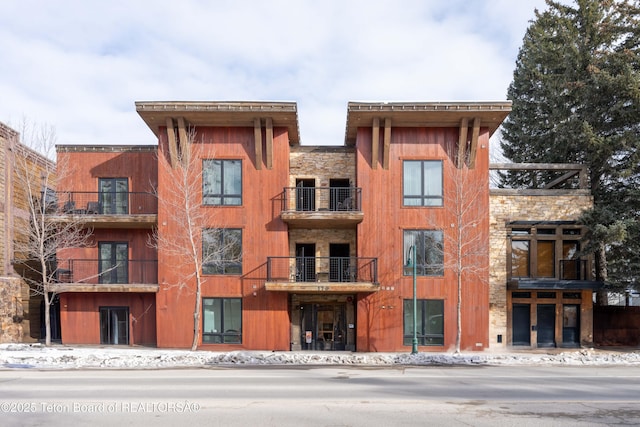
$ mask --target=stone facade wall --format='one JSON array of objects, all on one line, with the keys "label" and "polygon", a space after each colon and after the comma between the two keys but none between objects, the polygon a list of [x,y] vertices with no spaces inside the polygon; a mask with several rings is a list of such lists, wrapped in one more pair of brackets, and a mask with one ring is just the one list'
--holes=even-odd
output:
[{"label": "stone facade wall", "polygon": [[[299,146],[291,148],[290,159],[290,186],[294,188],[297,179],[315,179],[317,188],[329,188],[330,179],[349,179],[352,186],[355,186],[355,149],[348,147],[309,147]],[[323,229],[319,230],[301,229],[291,229],[289,232],[290,256],[295,256],[295,249],[296,243],[316,243],[316,257],[329,257],[329,243],[349,243],[352,256],[356,256],[356,230],[340,229]],[[319,205],[323,206],[327,205],[326,201],[319,200]],[[322,192],[317,197],[323,197]]]},{"label": "stone facade wall", "polygon": [[24,314],[22,296],[22,281],[16,277],[0,277],[0,343],[9,342],[21,342],[23,334],[23,320]]},{"label": "stone facade wall", "polygon": [[[489,332],[491,348],[506,348],[507,336],[507,245],[508,241],[506,224],[516,220],[539,221],[577,220],[583,211],[593,206],[593,198],[588,195],[552,195],[548,196],[518,195],[500,195],[493,191],[490,197],[490,283]],[[497,343],[497,335],[503,336],[502,343]]]},{"label": "stone facade wall", "polygon": [[329,179],[349,179],[352,186],[356,186],[355,159],[355,150],[350,147],[336,147],[332,146],[324,147],[312,147],[299,146],[291,148],[290,157],[290,187],[296,186],[296,179],[303,178],[316,178],[316,187],[325,188],[329,188]]}]

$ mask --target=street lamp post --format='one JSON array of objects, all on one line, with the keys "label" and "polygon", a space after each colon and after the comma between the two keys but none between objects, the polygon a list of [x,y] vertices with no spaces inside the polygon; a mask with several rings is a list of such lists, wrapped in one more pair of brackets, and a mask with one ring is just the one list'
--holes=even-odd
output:
[{"label": "street lamp post", "polygon": [[413,326],[412,347],[411,354],[418,354],[417,327],[417,309],[416,286],[416,278],[417,274],[416,267],[416,247],[414,243],[410,248],[407,261],[407,265],[412,267],[413,293],[413,307],[412,320]]}]

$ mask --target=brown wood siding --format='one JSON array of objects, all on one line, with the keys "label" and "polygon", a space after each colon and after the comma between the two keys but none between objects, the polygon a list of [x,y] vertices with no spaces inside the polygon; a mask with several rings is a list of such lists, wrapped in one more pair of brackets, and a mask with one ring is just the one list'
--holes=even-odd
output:
[{"label": "brown wood siding", "polygon": [[99,311],[100,307],[111,307],[120,306],[129,308],[129,344],[134,345],[156,345],[155,294],[141,293],[136,294],[114,293],[64,293],[60,295],[62,344],[100,344],[100,334]]},{"label": "brown wood siding", "polygon": [[[89,293],[61,293],[61,327],[63,344],[100,344],[99,315],[99,307],[108,306],[128,306],[130,311],[130,344],[156,345],[155,294],[137,293]],[[102,151],[81,150],[61,150],[57,153],[59,164],[69,165],[70,173],[62,176],[56,191],[89,192],[99,192],[98,178],[128,178],[128,192],[152,192],[157,183],[157,156],[155,151],[120,150],[115,148]],[[67,268],[66,259],[89,260],[76,263],[73,272],[74,279],[93,277],[98,273],[98,242],[109,241],[129,243],[129,260],[157,260],[156,250],[147,245],[150,229],[134,229],[101,228],[94,229],[88,246],[80,248],[63,248],[57,251],[61,268]]]},{"label": "brown wood siding", "polygon": [[[288,256],[287,228],[280,218],[280,196],[289,179],[289,143],[286,129],[276,127],[273,131],[273,168],[269,170],[263,157],[263,168],[258,170],[255,159],[254,127],[232,128],[201,128],[197,128],[199,141],[205,141],[203,157],[213,159],[242,159],[242,206],[232,207],[201,206],[208,216],[208,227],[231,228],[241,228],[243,241],[243,275],[204,275],[202,297],[227,297],[242,298],[243,315],[242,334],[242,345],[204,345],[203,348],[214,350],[238,349],[287,350],[290,344],[288,305],[288,294],[264,291],[267,256]],[[159,251],[159,276],[160,290],[157,297],[158,347],[190,348],[193,335],[193,313],[195,301],[195,279],[190,280],[182,286],[183,278],[190,274],[188,266],[182,265],[170,255]],[[162,131],[159,140],[159,188],[161,201],[171,196],[166,190],[169,164],[166,131]],[[169,236],[178,232],[175,224],[171,223],[163,205],[159,203],[158,222],[160,232]],[[262,141],[267,141],[263,130]],[[202,248],[198,239],[198,250]],[[196,196],[202,200],[201,193]]]},{"label": "brown wood siding", "polygon": [[157,154],[152,151],[96,152],[86,151],[62,151],[57,153],[58,163],[65,165],[69,165],[70,173],[62,177],[56,191],[94,192],[98,192],[98,178],[129,178],[129,192],[152,192],[157,183]]},{"label": "brown wood siding", "polygon": [[[393,128],[391,134],[389,169],[372,168],[371,159],[372,129],[359,128],[356,141],[357,185],[362,188],[362,206],[365,213],[363,222],[358,226],[358,257],[378,257],[378,272],[381,289],[377,294],[359,294],[357,309],[357,351],[406,351],[411,348],[403,345],[403,300],[413,298],[412,276],[403,276],[403,230],[408,229],[440,229],[447,233],[453,232],[450,225],[455,222],[449,209],[454,189],[447,170],[455,167],[455,159],[448,158],[447,151],[453,152],[460,132],[455,128]],[[484,269],[477,279],[463,275],[461,348],[467,350],[481,350],[488,347],[488,251],[479,257],[477,263]],[[444,198],[446,207],[419,208],[402,206],[403,159],[443,160]],[[420,351],[451,349],[455,344],[456,330],[457,279],[454,271],[447,267],[443,277],[417,277],[417,299],[444,299],[444,346],[420,347]],[[473,172],[476,182],[487,182],[476,200],[476,212],[482,219],[477,229],[479,241],[488,248],[488,135],[487,129],[482,129],[479,138],[479,147]],[[445,238],[445,266],[455,259],[451,239]]]}]

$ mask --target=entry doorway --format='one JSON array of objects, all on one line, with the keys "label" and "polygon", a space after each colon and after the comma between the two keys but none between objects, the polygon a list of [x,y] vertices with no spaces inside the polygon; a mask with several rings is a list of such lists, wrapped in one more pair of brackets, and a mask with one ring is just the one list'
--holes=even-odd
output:
[{"label": "entry doorway", "polygon": [[556,312],[555,314],[556,304],[537,304],[537,347],[555,347],[555,328]]},{"label": "entry doorway", "polygon": [[512,329],[513,333],[512,338],[512,344],[515,346],[531,346],[530,319],[530,304],[513,304],[512,319]]},{"label": "entry doorway", "polygon": [[100,338],[101,344],[124,345],[129,345],[129,307],[100,307]]},{"label": "entry doorway", "polygon": [[329,247],[330,264],[329,277],[330,282],[350,282],[352,278],[350,260],[350,244],[345,244],[331,243]]},{"label": "entry doorway", "polygon": [[580,314],[579,305],[575,304],[565,304],[563,307],[563,341],[562,343],[563,347],[579,347],[580,343]]},{"label": "entry doorway", "polygon": [[350,187],[350,183],[349,179],[330,179],[329,185],[330,185],[330,211],[345,210],[349,210],[352,208],[349,204],[349,202],[352,202],[352,197]]},{"label": "entry doorway", "polygon": [[309,303],[300,305],[301,317],[300,315],[301,346],[302,350],[307,350],[336,351],[345,350],[347,326],[345,321],[346,307],[346,303],[333,303],[319,304]]},{"label": "entry doorway", "polygon": [[315,211],[315,179],[296,179],[296,211]]},{"label": "entry doorway", "polygon": [[316,250],[316,245],[312,243],[297,243],[295,251],[296,261],[296,282],[316,282],[316,260],[315,256]]}]

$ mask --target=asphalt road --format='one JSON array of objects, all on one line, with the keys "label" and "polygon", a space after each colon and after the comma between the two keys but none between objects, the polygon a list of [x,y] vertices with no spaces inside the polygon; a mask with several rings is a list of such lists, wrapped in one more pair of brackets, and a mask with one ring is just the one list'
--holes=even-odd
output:
[{"label": "asphalt road", "polygon": [[640,425],[640,367],[497,367],[475,366],[470,367],[408,367],[404,368],[358,367],[247,367],[171,370],[38,371],[23,369],[0,371],[0,426],[108,426],[148,425],[161,426],[401,426],[499,426]]}]

